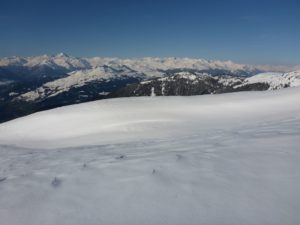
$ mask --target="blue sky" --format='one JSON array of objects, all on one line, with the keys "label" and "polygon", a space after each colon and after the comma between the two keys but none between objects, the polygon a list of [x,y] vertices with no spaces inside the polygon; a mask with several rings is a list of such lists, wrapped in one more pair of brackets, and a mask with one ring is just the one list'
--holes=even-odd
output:
[{"label": "blue sky", "polygon": [[159,1],[127,0],[72,1],[44,0],[0,0],[0,57],[18,55],[26,56],[42,54],[54,54],[60,52],[65,52],[71,55],[80,56],[139,57],[149,56],[166,57],[187,57],[213,59],[228,60],[244,63],[275,64],[287,64],[291,65],[300,64],[300,1],[284,0],[202,0],[195,1],[189,0],[163,0]]}]

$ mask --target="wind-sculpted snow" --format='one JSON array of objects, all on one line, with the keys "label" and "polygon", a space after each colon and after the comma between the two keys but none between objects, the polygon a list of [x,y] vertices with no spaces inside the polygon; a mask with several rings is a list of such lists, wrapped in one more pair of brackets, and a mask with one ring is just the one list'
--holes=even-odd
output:
[{"label": "wind-sculpted snow", "polygon": [[248,92],[228,94],[185,97],[147,97],[104,100],[55,109],[30,115],[0,125],[0,211],[1,225],[65,225],[98,224],[143,225],[221,224],[236,225],[244,224],[293,225],[300,223],[299,211],[300,207],[300,154],[299,150],[300,138],[300,88],[290,88],[269,92]]}]

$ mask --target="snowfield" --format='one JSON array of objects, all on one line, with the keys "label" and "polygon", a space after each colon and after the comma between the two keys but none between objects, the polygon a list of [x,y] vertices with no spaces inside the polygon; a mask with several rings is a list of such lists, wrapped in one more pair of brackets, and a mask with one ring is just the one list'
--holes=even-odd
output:
[{"label": "snowfield", "polygon": [[245,92],[225,94],[182,97],[148,97],[113,99],[75,105],[42,112],[0,124],[0,225],[180,225],[247,225],[295,225],[300,223],[300,87],[272,91],[260,92]]}]

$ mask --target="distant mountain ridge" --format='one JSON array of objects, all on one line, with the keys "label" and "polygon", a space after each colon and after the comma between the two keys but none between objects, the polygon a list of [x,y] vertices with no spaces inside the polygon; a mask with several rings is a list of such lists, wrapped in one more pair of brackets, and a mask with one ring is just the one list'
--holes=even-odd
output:
[{"label": "distant mountain ridge", "polygon": [[[262,72],[267,72],[271,71],[276,72],[288,72],[300,69],[300,67],[292,67],[276,65],[252,65],[240,64],[229,61],[210,60],[186,58],[157,58],[151,57],[134,59],[107,58],[103,57],[83,58],[70,56],[64,53],[60,53],[52,56],[47,55],[27,57],[20,57],[16,56],[12,57],[7,57],[0,59],[0,79],[5,76],[4,73],[10,73],[11,78],[15,78],[12,74],[16,76],[27,76],[56,75],[56,76],[77,70],[91,69],[96,67],[107,66],[113,66],[117,65],[122,66],[126,66],[140,73],[144,73],[148,76],[160,76],[171,70],[189,69],[201,71],[208,70],[223,70],[231,73],[243,75],[253,75]],[[9,76],[4,77],[9,78]]]},{"label": "distant mountain ridge", "polygon": [[231,61],[217,61],[201,59],[179,58],[153,58],[127,59],[98,57],[88,58],[73,57],[63,53],[50,56],[46,55],[29,57],[7,57],[0,59],[0,122],[38,111],[76,103],[85,102],[105,98],[156,95],[193,95],[208,94],[243,91],[276,89],[300,85],[299,72],[286,73],[286,71],[296,70],[297,67],[258,65],[247,65],[235,63]]}]

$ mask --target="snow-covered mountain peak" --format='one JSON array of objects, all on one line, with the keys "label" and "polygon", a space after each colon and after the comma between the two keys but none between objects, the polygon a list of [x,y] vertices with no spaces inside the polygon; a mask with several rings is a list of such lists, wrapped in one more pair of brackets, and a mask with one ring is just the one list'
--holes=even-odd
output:
[{"label": "snow-covered mountain peak", "polygon": [[68,73],[67,77],[62,78],[46,83],[42,86],[34,90],[21,95],[16,99],[19,100],[34,101],[49,96],[53,97],[64,92],[68,91],[72,88],[76,88],[81,87],[90,82],[105,81],[107,82],[114,79],[124,79],[128,77],[137,77],[141,78],[141,77],[145,76],[136,72],[125,66],[117,66],[113,67],[104,65],[104,66],[95,67],[90,69],[76,70],[72,72]]},{"label": "snow-covered mountain peak", "polygon": [[63,58],[62,57],[68,58],[69,56],[69,55],[63,52],[61,52],[55,55],[55,57]]},{"label": "snow-covered mountain peak", "polygon": [[282,72],[294,71],[294,67],[283,66],[261,65],[253,65],[241,64],[230,61],[211,60],[190,58],[180,58],[174,57],[160,58],[156,57],[134,58],[125,59],[115,58],[100,57],[86,58],[82,58],[70,56],[65,53],[59,53],[56,55],[50,56],[46,55],[27,57],[8,57],[0,59],[0,66],[18,66],[31,68],[38,66],[48,66],[54,69],[56,68],[68,70],[68,72],[79,69],[89,69],[95,67],[107,65],[124,65],[138,72],[147,74],[149,76],[162,76],[163,72],[168,70],[179,69],[208,70],[224,70],[235,73],[243,73],[248,75],[252,75],[258,72],[265,72],[269,71]]},{"label": "snow-covered mountain peak", "polygon": [[20,66],[26,63],[28,61],[25,58],[17,56],[14,56],[10,57],[5,57],[1,59],[0,60],[0,66],[7,66],[9,65]]}]

